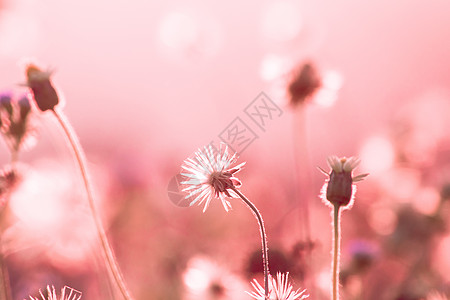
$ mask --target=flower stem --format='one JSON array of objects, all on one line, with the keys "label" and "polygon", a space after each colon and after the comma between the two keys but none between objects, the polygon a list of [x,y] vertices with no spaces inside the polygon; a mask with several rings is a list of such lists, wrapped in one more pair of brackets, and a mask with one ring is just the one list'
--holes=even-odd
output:
[{"label": "flower stem", "polygon": [[7,269],[3,254],[0,257],[0,262],[1,282],[0,286],[1,290],[0,299],[3,300],[8,300],[12,299],[11,295],[9,278],[8,273],[8,269]]},{"label": "flower stem", "polygon": [[269,300],[269,283],[268,279],[269,273],[268,250],[267,243],[267,238],[266,234],[263,220],[261,215],[259,211],[253,203],[244,195],[237,189],[233,187],[232,189],[243,201],[251,210],[255,216],[258,222],[260,231],[262,246],[264,273],[264,278],[265,298]]},{"label": "flower stem", "polygon": [[56,108],[52,110],[52,111],[63,130],[69,142],[77,161],[83,180],[91,213],[95,223],[99,239],[102,247],[105,260],[124,299],[130,300],[133,299],[127,289],[123,278],[116,260],[114,256],[113,251],[109,243],[98,213],[95,207],[93,193],[88,174],[86,164],[86,159],[84,153],[76,135],[69,122],[61,111]]},{"label": "flower stem", "polygon": [[332,300],[336,300],[339,299],[339,267],[340,245],[340,219],[339,221],[340,213],[340,205],[335,204],[333,210],[333,218],[334,238],[333,255],[332,278]]},{"label": "flower stem", "polygon": [[305,112],[306,106],[303,104],[299,104],[294,112],[293,133],[294,158],[295,166],[295,173],[297,178],[296,191],[297,200],[300,206],[299,212],[300,216],[302,233],[307,243],[311,243],[310,209],[310,191],[309,187],[312,185],[311,180],[311,176],[309,171],[310,167],[310,160],[308,150],[307,128],[306,111]]},{"label": "flower stem", "polygon": [[[0,253],[0,300],[12,300],[11,291],[11,287],[9,277],[9,273],[4,253]],[[7,227],[8,225],[3,225],[9,221],[5,220],[9,210],[9,201],[11,194],[11,189],[7,189],[6,200],[3,205],[0,209],[0,247],[3,243],[3,235],[5,226]],[[14,147],[16,148],[11,151],[11,170],[16,177],[16,164],[18,160],[18,147]]]}]

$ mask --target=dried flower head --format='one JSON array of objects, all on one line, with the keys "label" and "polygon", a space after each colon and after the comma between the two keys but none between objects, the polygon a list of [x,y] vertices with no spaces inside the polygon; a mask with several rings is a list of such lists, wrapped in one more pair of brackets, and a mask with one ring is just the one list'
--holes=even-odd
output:
[{"label": "dried flower head", "polygon": [[47,296],[46,298],[43,294],[41,290],[40,292],[39,290],[41,298],[35,298],[31,296],[30,297],[31,300],[80,300],[82,296],[81,292],[67,286],[66,286],[61,290],[61,294],[59,298],[58,297],[55,290],[54,286],[50,287],[51,286],[47,286]]},{"label": "dried flower head", "polygon": [[314,65],[309,62],[307,62],[302,65],[299,68],[294,74],[293,79],[288,87],[288,92],[290,97],[290,101],[291,105],[295,106],[299,104],[303,103],[310,97],[322,86],[322,82]]},{"label": "dried flower head", "polygon": [[323,187],[321,196],[325,203],[327,199],[333,205],[350,207],[356,191],[356,187],[353,183],[363,180],[369,174],[361,174],[354,177],[352,175],[352,171],[360,164],[360,160],[354,157],[347,158],[345,157],[339,158],[336,156],[330,156],[327,160],[331,170],[330,174],[322,169],[319,169],[329,177],[329,178]]},{"label": "dried flower head", "polygon": [[42,111],[53,110],[55,106],[59,103],[59,98],[55,89],[50,79],[52,72],[50,71],[43,71],[33,64],[29,64],[26,69],[27,82],[27,86],[31,89],[34,99],[38,107]]},{"label": "dried flower head", "polygon": [[[278,271],[276,279],[270,276],[269,283],[269,300],[288,300],[305,299],[310,296],[306,294],[306,290],[299,291],[301,289],[294,291],[292,286],[288,280],[289,273],[284,274],[279,272]],[[250,296],[258,300],[266,300],[265,295],[265,291],[264,289],[255,278],[251,283],[255,291],[247,292]]]},{"label": "dried flower head", "polygon": [[17,152],[22,148],[31,146],[35,140],[36,132],[30,121],[30,116],[31,108],[29,100],[26,95],[22,97],[17,101],[8,94],[4,94],[0,96],[0,130],[2,133],[8,146],[12,152]]},{"label": "dried flower head", "polygon": [[231,168],[229,167],[236,162],[237,158],[236,153],[232,155],[229,151],[227,144],[221,143],[220,148],[218,151],[211,145],[206,146],[196,152],[193,158],[189,158],[185,160],[182,166],[183,172],[180,174],[185,177],[186,181],[180,182],[186,187],[182,190],[189,193],[185,199],[193,199],[190,203],[191,206],[197,203],[198,205],[205,204],[202,212],[205,212],[213,198],[219,198],[227,212],[231,209],[231,203],[225,198],[238,198],[238,195],[232,190],[241,186],[241,182],[233,175],[240,171],[245,162]]}]

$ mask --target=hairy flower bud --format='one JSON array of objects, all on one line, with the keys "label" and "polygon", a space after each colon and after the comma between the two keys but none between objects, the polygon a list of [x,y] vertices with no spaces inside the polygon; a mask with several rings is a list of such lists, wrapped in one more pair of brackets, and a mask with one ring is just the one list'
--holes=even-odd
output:
[{"label": "hairy flower bud", "polygon": [[0,96],[0,107],[4,109],[10,115],[8,116],[12,116],[13,112],[12,104],[11,103],[11,99],[12,99],[10,95],[6,94]]},{"label": "hairy flower bud", "polygon": [[27,66],[26,72],[27,80],[27,85],[31,90],[35,101],[38,107],[42,111],[53,110],[55,106],[59,103],[59,99],[55,89],[51,81],[50,80],[51,72],[41,70],[33,64]]},{"label": "hairy flower bud", "polygon": [[29,100],[27,96],[23,96],[18,102],[18,105],[20,109],[20,120],[25,121],[31,110],[31,106]]},{"label": "hairy flower bud", "polygon": [[342,206],[349,206],[353,199],[356,189],[355,185],[353,183],[364,179],[369,174],[363,174],[353,177],[352,172],[359,164],[360,160],[354,157],[346,158],[339,158],[335,156],[330,156],[327,160],[332,172],[328,173],[321,169],[321,171],[329,177],[322,190],[322,199],[327,201],[333,205]]},{"label": "hairy flower bud", "polygon": [[343,172],[338,173],[332,169],[327,187],[326,196],[327,200],[336,205],[348,205],[352,197],[353,189],[353,185],[351,173]]}]

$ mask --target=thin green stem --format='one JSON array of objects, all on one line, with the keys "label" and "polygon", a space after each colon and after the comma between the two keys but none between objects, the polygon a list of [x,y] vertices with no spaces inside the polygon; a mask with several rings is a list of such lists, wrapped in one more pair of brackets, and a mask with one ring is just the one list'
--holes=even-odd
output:
[{"label": "thin green stem", "polygon": [[269,300],[269,282],[268,278],[269,274],[268,249],[267,244],[267,237],[262,217],[259,211],[253,203],[243,194],[237,189],[233,187],[232,189],[243,201],[251,210],[258,222],[260,231],[262,247],[264,272],[264,278],[265,298]]},{"label": "thin green stem", "polygon": [[95,206],[94,201],[93,193],[88,174],[86,165],[86,159],[84,153],[76,135],[70,124],[62,112],[60,112],[56,107],[53,111],[55,116],[62,128],[69,142],[77,161],[83,180],[91,213],[95,223],[99,239],[100,240],[106,262],[124,299],[129,300],[133,299],[126,286],[118,265],[113,253],[113,251],[109,243],[104,229],[98,213]]},{"label": "thin green stem", "polygon": [[332,300],[339,300],[339,267],[340,245],[340,219],[339,221],[340,213],[340,205],[334,205],[333,214],[334,241],[333,252],[332,280]]}]

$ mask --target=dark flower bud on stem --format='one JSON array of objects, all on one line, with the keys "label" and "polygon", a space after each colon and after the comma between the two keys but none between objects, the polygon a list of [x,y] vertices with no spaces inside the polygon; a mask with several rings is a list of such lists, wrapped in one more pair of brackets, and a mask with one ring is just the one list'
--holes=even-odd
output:
[{"label": "dark flower bud on stem", "polygon": [[15,161],[20,150],[27,146],[32,146],[35,139],[35,131],[33,127],[30,123],[31,107],[29,100],[25,95],[18,100],[7,94],[2,95],[4,96],[0,96],[0,131],[5,139],[5,141],[8,146]]},{"label": "dark flower bud on stem", "polygon": [[292,80],[288,87],[288,92],[290,97],[290,101],[291,105],[295,106],[303,103],[310,97],[322,86],[322,82],[320,77],[314,65],[309,62],[307,62],[301,65],[294,75]]},{"label": "dark flower bud on stem", "polygon": [[18,103],[20,110],[20,120],[25,121],[27,118],[31,110],[31,106],[28,97],[24,96],[18,101]]},{"label": "dark flower bud on stem", "polygon": [[334,206],[347,206],[351,205],[356,189],[355,185],[353,183],[364,179],[369,174],[363,174],[353,177],[352,172],[360,163],[359,159],[354,157],[346,158],[339,158],[335,156],[330,156],[327,160],[332,172],[328,173],[321,169],[321,171],[329,177],[322,190],[322,199],[328,201]]},{"label": "dark flower bud on stem", "polygon": [[35,101],[38,107],[42,111],[53,110],[55,106],[59,103],[59,99],[57,93],[50,80],[51,72],[41,70],[34,65],[28,65],[26,71],[27,81],[27,85],[31,90]]},{"label": "dark flower bud on stem", "polygon": [[330,175],[330,178],[327,186],[326,197],[328,201],[335,205],[345,206],[348,205],[352,197],[353,190],[352,187],[352,178],[351,173],[342,172],[338,173],[333,170]]},{"label": "dark flower bud on stem", "polygon": [[5,109],[9,115],[10,116],[12,115],[13,111],[12,105],[11,102],[11,96],[9,95],[1,95],[0,98],[0,104],[1,108]]}]

